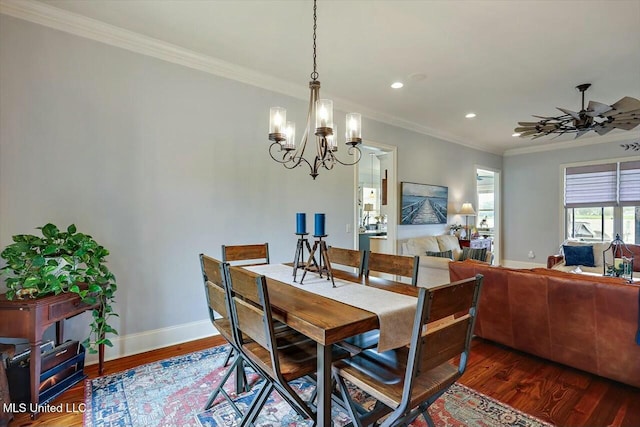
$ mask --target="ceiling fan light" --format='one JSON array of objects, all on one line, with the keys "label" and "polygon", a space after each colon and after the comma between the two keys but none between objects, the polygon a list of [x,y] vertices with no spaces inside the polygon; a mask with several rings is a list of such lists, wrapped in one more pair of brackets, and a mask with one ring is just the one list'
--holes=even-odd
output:
[{"label": "ceiling fan light", "polygon": [[477,116],[476,113],[470,112],[465,115],[465,118],[472,119],[470,118],[475,118]]},{"label": "ceiling fan light", "polygon": [[512,137],[517,137],[521,136],[521,133],[520,132],[516,132],[512,134]]}]

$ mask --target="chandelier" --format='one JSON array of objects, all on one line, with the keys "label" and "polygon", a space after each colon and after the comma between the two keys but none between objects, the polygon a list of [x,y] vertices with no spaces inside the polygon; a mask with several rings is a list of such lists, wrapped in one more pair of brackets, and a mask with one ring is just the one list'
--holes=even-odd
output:
[{"label": "chandelier", "polygon": [[[342,162],[336,155],[338,150],[337,129],[333,122],[333,101],[326,99],[320,99],[319,93],[320,87],[319,75],[317,71],[316,54],[317,6],[314,0],[313,11],[313,70],[309,84],[310,95],[306,127],[300,143],[297,147],[295,141],[295,123],[286,121],[286,109],[279,107],[270,108],[269,140],[274,141],[269,148],[269,153],[272,158],[289,170],[304,164],[309,165],[311,177],[315,180],[319,173],[320,168],[331,170],[336,163],[348,166],[355,165],[360,159],[362,154],[358,145],[362,143],[361,134],[361,115],[357,113],[347,113],[346,118],[345,135],[349,155],[356,156],[355,162]],[[314,140],[315,135],[316,149],[315,159],[309,161],[304,156],[307,144]],[[312,119],[316,125],[312,128]]]}]

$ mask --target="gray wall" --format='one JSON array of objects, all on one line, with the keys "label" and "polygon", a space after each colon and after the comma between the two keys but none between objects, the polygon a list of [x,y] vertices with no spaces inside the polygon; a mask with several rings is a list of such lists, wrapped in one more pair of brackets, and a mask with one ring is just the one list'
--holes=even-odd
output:
[{"label": "gray wall", "polygon": [[[619,142],[584,146],[534,153],[504,156],[503,166],[505,178],[503,187],[504,191],[503,206],[504,217],[503,240],[506,260],[511,261],[537,263],[546,265],[547,256],[557,253],[562,242],[563,204],[562,172],[561,165],[572,163],[608,159],[615,159],[637,157],[637,153],[626,151],[620,147],[623,142]],[[534,251],[536,257],[532,259],[527,258],[529,251]],[[629,138],[628,142],[635,142],[638,138]]]},{"label": "gray wall", "polygon": [[[219,257],[221,244],[269,241],[274,262],[290,261],[295,248],[294,212],[326,212],[331,245],[352,247],[353,235],[345,230],[347,222],[354,231],[354,169],[340,166],[312,181],[305,169],[287,171],[268,157],[268,110],[271,105],[287,106],[290,117],[300,124],[305,120],[307,102],[123,50],[2,15],[0,19],[0,247],[10,244],[12,234],[37,232],[34,228],[50,221],[64,227],[74,222],[80,231],[90,234],[111,251],[109,263],[118,280],[116,311],[122,316],[114,323],[122,337],[207,319],[197,255],[203,252]],[[502,158],[365,119],[363,135],[380,143],[398,146],[398,180],[448,185],[454,201],[472,200],[475,193],[475,163],[500,169]],[[83,334],[86,318],[71,321],[71,334]],[[420,228],[403,234],[429,234]]]}]

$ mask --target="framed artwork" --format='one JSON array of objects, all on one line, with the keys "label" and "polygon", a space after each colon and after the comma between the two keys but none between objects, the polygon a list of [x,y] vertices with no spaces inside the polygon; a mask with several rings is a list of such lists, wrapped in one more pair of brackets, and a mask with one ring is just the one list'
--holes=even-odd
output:
[{"label": "framed artwork", "polygon": [[401,225],[447,224],[448,187],[442,186],[405,182],[401,182]]}]

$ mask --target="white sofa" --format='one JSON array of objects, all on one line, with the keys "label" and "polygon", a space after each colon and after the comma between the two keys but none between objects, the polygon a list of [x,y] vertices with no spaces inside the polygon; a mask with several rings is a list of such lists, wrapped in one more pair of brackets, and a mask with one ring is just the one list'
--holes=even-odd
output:
[{"label": "white sofa", "polygon": [[[603,251],[607,249],[610,245],[610,242],[594,242],[570,241],[566,241],[561,245],[576,246],[580,246],[589,245],[593,246],[594,264],[596,265],[592,267],[581,265],[579,267],[582,272],[599,274],[603,274],[604,266]],[[557,270],[568,272],[574,272],[578,266],[575,265],[567,266],[564,258],[562,261],[552,266],[551,268]],[[563,255],[562,246],[560,248],[560,255]]]},{"label": "white sofa", "polygon": [[[419,256],[418,286],[427,287],[427,288],[449,283],[449,263],[452,259],[430,256],[426,255],[427,251],[434,252],[440,252],[452,250],[453,260],[459,260],[463,252],[459,244],[458,237],[451,235],[439,235],[437,236],[421,236],[398,240],[399,252],[403,255]],[[492,259],[492,253],[487,250],[486,262],[490,263]]]}]

